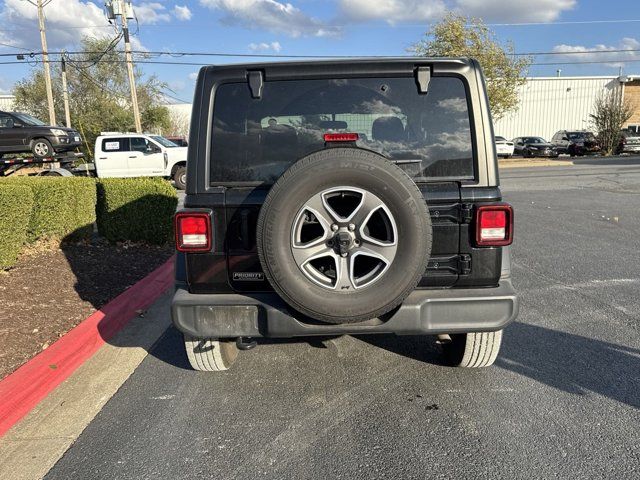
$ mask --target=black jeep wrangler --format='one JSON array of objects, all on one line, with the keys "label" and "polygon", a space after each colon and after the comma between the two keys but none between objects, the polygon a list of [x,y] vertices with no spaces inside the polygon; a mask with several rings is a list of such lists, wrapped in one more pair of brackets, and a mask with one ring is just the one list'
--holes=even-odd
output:
[{"label": "black jeep wrangler", "polygon": [[188,359],[196,370],[215,371],[228,369],[240,350],[252,348],[260,337],[388,333],[400,335],[438,335],[449,362],[463,367],[491,366],[500,348],[502,330],[518,314],[518,299],[510,281],[509,246],[513,237],[513,209],[501,201],[492,126],[481,68],[471,59],[396,58],[388,59],[206,66],[199,71],[192,114],[184,209],[176,214],[176,290],[172,305],[173,323],[183,332]]}]

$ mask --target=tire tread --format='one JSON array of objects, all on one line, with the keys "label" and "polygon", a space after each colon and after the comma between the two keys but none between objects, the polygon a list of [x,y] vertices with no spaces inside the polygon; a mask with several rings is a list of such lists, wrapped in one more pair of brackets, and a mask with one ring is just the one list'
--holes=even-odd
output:
[{"label": "tire tread", "polygon": [[227,341],[223,341],[209,338],[203,339],[184,334],[184,341],[187,357],[190,364],[194,370],[211,372],[228,370],[234,362],[237,356],[238,352],[237,348],[233,342]]},{"label": "tire tread", "polygon": [[[358,158],[362,160],[383,162],[395,175],[409,179],[406,186],[414,189],[414,194],[423,199],[423,195],[416,183],[398,166],[383,156],[368,150],[353,148],[330,148],[313,153],[299,160],[282,174],[272,187],[261,208],[260,216],[258,216],[256,241],[259,259],[267,279],[274,288],[288,304],[301,311],[309,311],[307,307],[301,304],[294,299],[286,295],[283,288],[278,284],[273,274],[269,263],[264,257],[263,251],[264,247],[264,233],[268,220],[268,215],[262,214],[269,211],[272,203],[276,197],[272,193],[279,190],[278,186],[289,181],[292,176],[296,175],[299,170],[308,168],[312,163],[324,161],[324,157],[328,157],[348,151],[348,155],[352,158]],[[379,317],[400,305],[404,300],[416,287],[427,268],[429,255],[425,255],[411,280],[399,296],[393,301],[373,312],[363,315],[349,317],[349,323],[353,323]],[[430,221],[430,214],[426,202],[422,202],[422,215],[428,219],[429,227],[425,235],[428,245],[428,251],[431,252],[432,240],[432,231]],[[341,317],[329,315],[314,311],[311,316],[319,320],[329,323],[340,323]]]}]

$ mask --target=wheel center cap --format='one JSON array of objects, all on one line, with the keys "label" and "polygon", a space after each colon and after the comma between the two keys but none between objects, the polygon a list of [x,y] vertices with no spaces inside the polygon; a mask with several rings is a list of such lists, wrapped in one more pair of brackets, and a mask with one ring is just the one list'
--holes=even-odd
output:
[{"label": "wheel center cap", "polygon": [[343,256],[345,256],[352,247],[354,243],[355,236],[351,232],[347,231],[338,231],[334,237],[334,246],[337,253]]}]

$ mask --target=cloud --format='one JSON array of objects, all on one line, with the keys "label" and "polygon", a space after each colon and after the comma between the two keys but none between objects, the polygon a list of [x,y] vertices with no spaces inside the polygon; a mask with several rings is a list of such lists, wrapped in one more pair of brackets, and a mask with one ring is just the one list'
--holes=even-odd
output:
[{"label": "cloud", "polygon": [[192,13],[188,6],[184,5],[186,6],[175,5],[173,11],[174,11],[174,15],[180,20],[189,21],[192,17]]},{"label": "cloud", "polygon": [[169,89],[175,92],[175,91],[179,91],[183,90],[186,86],[186,83],[182,80],[173,80],[166,83],[169,88]]},{"label": "cloud", "polygon": [[315,36],[322,37],[339,35],[340,29],[336,27],[327,25],[315,18],[308,16],[298,8],[289,3],[284,3],[274,0],[200,0],[201,5],[224,12],[223,23],[251,28],[258,28],[277,33],[284,33],[293,37],[308,36]]},{"label": "cloud", "polygon": [[[640,60],[640,41],[634,38],[625,37],[616,45],[609,46],[601,44],[589,47],[581,45],[570,45],[564,44],[556,45],[553,50],[557,55],[547,57],[553,61],[581,61],[586,62],[595,61],[602,62],[611,67],[616,67],[623,66],[625,61],[635,61]],[[618,52],[616,50],[635,50],[637,51]]]},{"label": "cloud", "polygon": [[507,3],[503,0],[379,0],[375,2],[368,0],[339,0],[339,8],[345,17],[353,21],[361,21],[382,20],[392,24],[404,22],[427,22],[441,19],[447,11],[453,11],[469,16],[481,18],[486,22],[548,22],[557,19],[563,11],[572,9],[575,5],[577,0],[511,0]]},{"label": "cloud", "polygon": [[452,98],[454,97],[438,101],[437,106],[447,111],[447,112],[466,113],[468,109],[467,103],[465,98]]},{"label": "cloud", "polygon": [[[98,37],[113,35],[113,31],[107,22],[102,9],[92,2],[87,0],[65,0],[64,9],[55,3],[45,8],[47,27],[47,35],[48,47],[53,50],[62,48],[78,42],[83,36]],[[7,27],[5,31],[0,30],[0,41],[32,50],[41,50],[40,37],[37,28],[37,9],[30,3],[20,0],[5,0],[4,5],[0,10],[0,24]],[[86,28],[72,28],[80,25],[86,25]]]},{"label": "cloud", "polygon": [[156,2],[147,2],[134,5],[134,10],[137,18],[140,24],[157,24],[163,22],[169,22],[171,18],[170,14],[166,12],[166,7],[160,3]]},{"label": "cloud", "polygon": [[249,43],[248,48],[253,52],[262,52],[270,50],[274,52],[280,52],[282,48],[280,43],[277,41],[268,43],[264,42],[260,43]]},{"label": "cloud", "polygon": [[558,19],[562,12],[570,10],[576,5],[577,0],[511,0],[507,1],[501,0],[456,0],[456,6],[460,12],[470,16],[482,18],[486,22],[550,22]]},{"label": "cloud", "polygon": [[4,77],[0,77],[0,95],[7,94],[9,94],[11,89],[11,85]]},{"label": "cloud", "polygon": [[358,21],[384,20],[391,24],[410,21],[415,22],[427,21],[442,17],[446,12],[446,6],[443,0],[379,0],[375,2],[368,0],[339,0],[339,8],[348,19]]}]

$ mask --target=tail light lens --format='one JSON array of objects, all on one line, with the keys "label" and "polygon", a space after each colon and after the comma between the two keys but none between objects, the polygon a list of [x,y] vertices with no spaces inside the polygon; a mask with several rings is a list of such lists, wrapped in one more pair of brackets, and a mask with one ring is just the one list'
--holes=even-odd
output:
[{"label": "tail light lens", "polygon": [[478,206],[476,214],[476,244],[479,246],[505,246],[512,244],[513,234],[513,210],[511,206],[507,204],[497,204],[497,205]]},{"label": "tail light lens", "polygon": [[351,142],[358,141],[359,137],[358,133],[325,133],[323,137],[325,142]]},{"label": "tail light lens", "polygon": [[210,214],[203,212],[180,212],[175,215],[175,223],[176,249],[181,252],[206,252],[211,250],[212,244],[212,234]]}]

